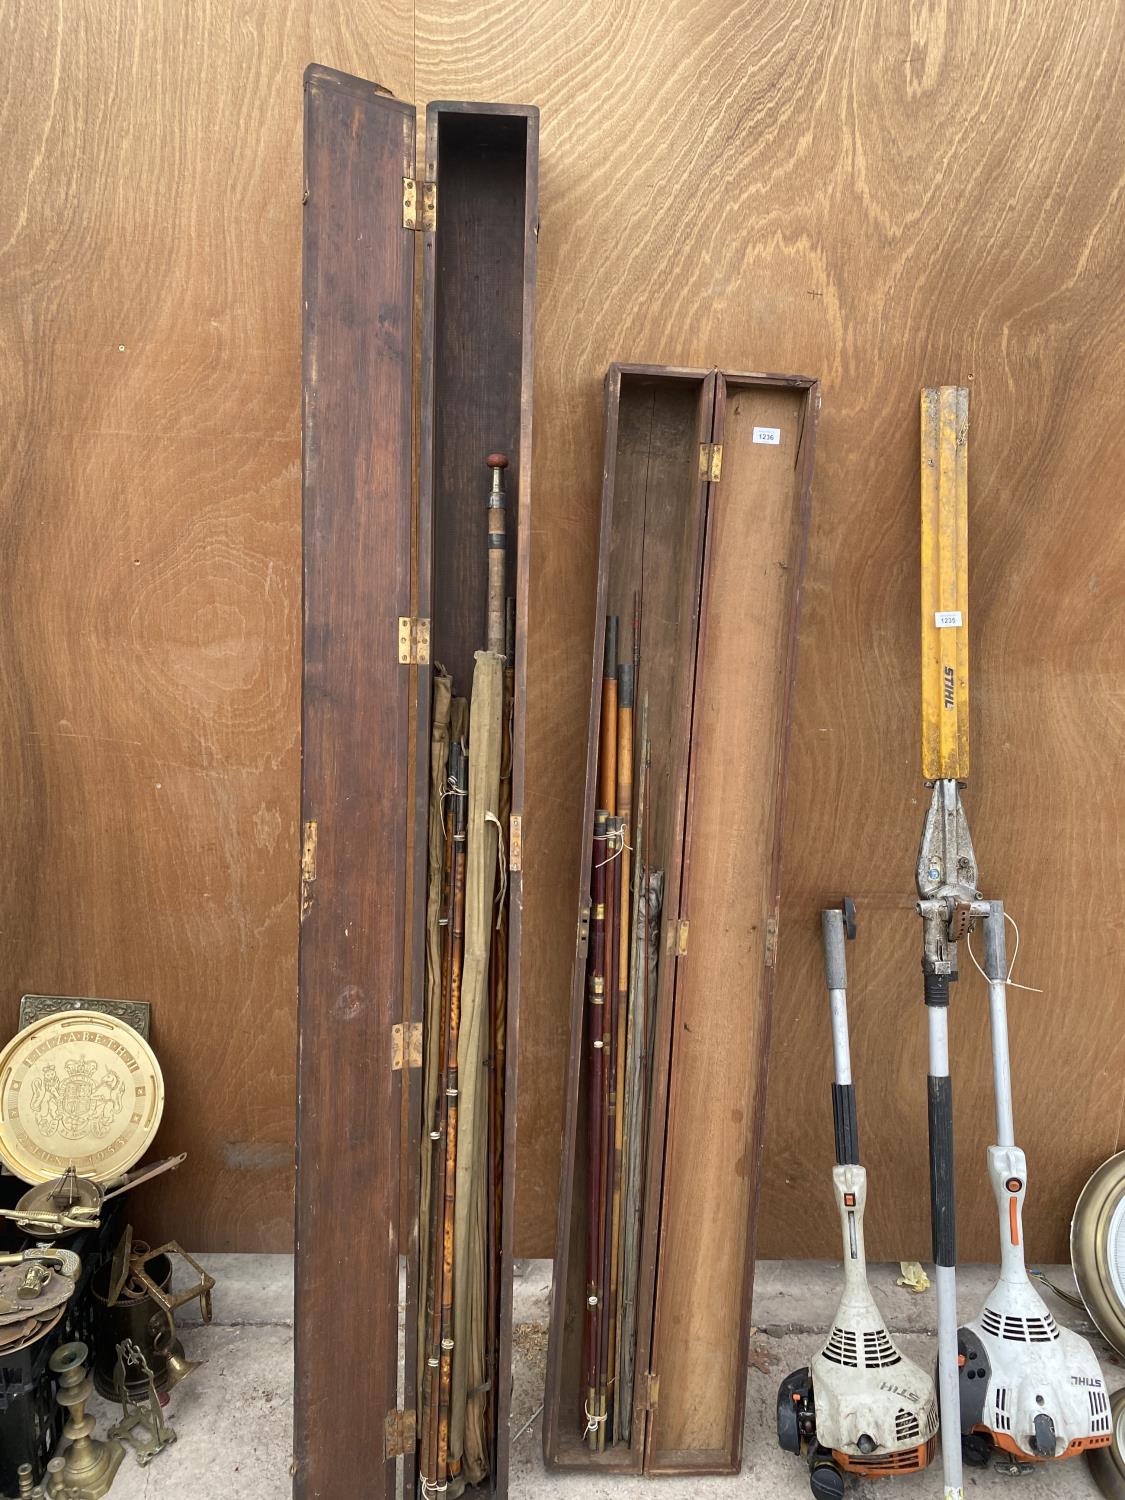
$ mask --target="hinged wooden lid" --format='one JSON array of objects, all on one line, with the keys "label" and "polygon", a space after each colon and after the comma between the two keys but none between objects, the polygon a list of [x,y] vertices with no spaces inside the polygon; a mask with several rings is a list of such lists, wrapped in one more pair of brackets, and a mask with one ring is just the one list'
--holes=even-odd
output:
[{"label": "hinged wooden lid", "polygon": [[[315,65],[306,72],[304,447],[304,629],[295,1438],[295,1500],[344,1491],[389,1497],[414,1493],[413,1399],[417,1356],[417,1222],[431,673],[439,661],[468,692],[475,649],[484,645],[486,453],[501,448],[509,455],[508,567],[516,599],[511,828],[521,830],[530,486],[530,411],[537,205],[537,111],[533,106],[442,103],[428,109],[425,160],[416,163],[416,111],[370,83]],[[506,1491],[509,1383],[513,1107],[506,1115],[494,1485]],[[511,866],[505,1093],[515,1098],[521,857]],[[423,250],[416,533],[410,545],[415,473],[411,444],[416,245]],[[402,1356],[405,1405],[399,1390],[399,1312],[406,1316]],[[393,1414],[384,1434],[371,1412]]]},{"label": "hinged wooden lid", "polygon": [[[397,1408],[400,1226],[400,1092],[409,1071],[396,1066],[391,1018],[402,1017],[406,882],[387,878],[387,870],[404,871],[408,818],[409,704],[414,674],[399,663],[399,620],[411,617],[412,371],[415,237],[403,224],[402,181],[414,175],[416,112],[369,83],[315,65],[306,72],[304,256],[304,643],[302,822],[305,831],[299,957],[300,1004],[294,1493],[297,1499],[356,1489],[361,1474],[373,1495],[384,1491],[376,1476],[395,1473],[376,1414]],[[342,1379],[338,1339],[326,1334],[349,1320],[362,1327],[363,1358],[349,1359]],[[363,1289],[362,1299],[342,1301],[344,1286]]]}]

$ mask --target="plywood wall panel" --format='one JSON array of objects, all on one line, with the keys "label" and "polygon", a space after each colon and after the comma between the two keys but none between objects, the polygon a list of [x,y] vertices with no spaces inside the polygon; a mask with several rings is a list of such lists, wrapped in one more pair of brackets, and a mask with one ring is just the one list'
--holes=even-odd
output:
[{"label": "plywood wall panel", "polygon": [[[847,888],[861,907],[852,989],[861,1121],[873,1179],[871,1253],[925,1252],[923,1038],[911,869],[923,808],[917,769],[917,389],[926,382],[972,384],[973,780],[967,798],[987,892],[1002,895],[1025,934],[1017,975],[1045,992],[1012,995],[1017,1119],[1034,1174],[1026,1221],[1033,1256],[1061,1255],[1069,1204],[1089,1167],[1118,1144],[1125,1059],[1111,975],[1120,932],[1121,510],[1125,218],[1125,19],[1097,0],[918,2],[656,0],[364,0],[354,5],[101,0],[78,8],[9,0],[0,23],[0,108],[9,164],[0,227],[0,318],[5,466],[0,478],[0,769],[10,874],[1,894],[0,1011],[12,1025],[21,989],[99,991],[151,998],[173,1090],[162,1142],[191,1151],[190,1176],[151,1195],[166,1228],[208,1245],[279,1248],[289,1240],[296,954],[300,73],[311,58],[381,81],[404,99],[479,98],[540,104],[542,168],[528,764],[517,1249],[546,1255],[553,1244],[601,458],[601,378],[611,359],[802,371],[824,380],[794,731],[760,1252],[835,1254],[825,1175],[832,1151],[828,1099],[803,1086],[829,1069],[815,909]],[[963,1252],[993,1253],[983,1162],[990,1110],[983,987],[966,978],[953,1007]]]},{"label": "plywood wall panel", "polygon": [[[599,378],[611,359],[805,371],[825,382],[798,682],[759,1252],[836,1255],[828,1185],[831,1156],[830,1057],[815,911],[847,889],[861,907],[852,986],[861,1122],[874,1180],[869,1245],[875,1255],[926,1254],[925,1039],[912,870],[924,806],[918,767],[917,391],[922,384],[961,380],[973,387],[970,475],[974,674],[974,777],[967,798],[986,890],[1003,896],[1025,931],[1018,975],[1045,992],[1012,994],[1017,1118],[1034,1173],[1027,1228],[1034,1256],[1062,1256],[1069,1208],[1088,1168],[1116,1146],[1125,1058],[1107,966],[1114,943],[1120,813],[1121,512],[1114,481],[1125,442],[1111,414],[1124,400],[1125,273],[1115,253],[1125,222],[1123,20],[1102,5],[880,4],[682,0],[674,6],[488,0],[465,12],[440,0],[417,0],[417,89],[536,100],[543,108],[536,466],[538,520],[533,544],[518,1225],[519,1249],[547,1255],[552,1239],[576,868],[600,450]],[[991,1130],[985,987],[966,977],[953,1007],[963,1253],[991,1257],[994,1243],[983,1151]]]},{"label": "plywood wall panel", "polygon": [[299,743],[300,283],[302,69],[314,55],[410,92],[412,11],[408,3],[208,5],[112,0],[78,6],[11,0],[0,19],[0,92],[9,186],[0,216],[0,374],[5,462],[0,474],[0,764],[7,871],[0,895],[0,1030],[13,1029],[22,991],[147,998],[169,1093],[159,1146],[190,1154],[180,1173],[136,1200],[137,1231],[212,1249],[288,1249],[292,1240]]}]

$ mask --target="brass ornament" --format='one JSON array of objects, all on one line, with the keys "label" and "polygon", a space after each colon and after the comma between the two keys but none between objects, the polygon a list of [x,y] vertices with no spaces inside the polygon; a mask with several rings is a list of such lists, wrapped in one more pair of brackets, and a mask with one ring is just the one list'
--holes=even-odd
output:
[{"label": "brass ornament", "polygon": [[15,1035],[0,1054],[0,1158],[16,1176],[31,1184],[53,1182],[73,1167],[77,1176],[102,1184],[118,1178],[139,1160],[154,1139],[164,1106],[164,1085],[159,1063],[147,1042],[129,1025],[110,1016],[74,1010],[41,1019]]},{"label": "brass ornament", "polygon": [[[138,1254],[139,1246],[135,1244],[131,1264],[131,1281],[140,1287],[159,1307],[174,1327],[174,1311],[198,1298],[202,1323],[209,1324],[213,1317],[212,1296],[215,1280],[204,1269],[198,1261],[173,1240],[152,1250],[145,1248]],[[196,1283],[175,1294],[159,1286],[148,1273],[148,1263],[162,1256],[177,1255],[189,1265],[196,1274]]]},{"label": "brass ornament", "polygon": [[[69,1300],[74,1291],[74,1283],[67,1277],[47,1266],[29,1263],[24,1265],[6,1266],[0,1267],[0,1328],[25,1321],[30,1317],[41,1317]],[[26,1279],[32,1274],[35,1280],[30,1283]]]},{"label": "brass ornament", "polygon": [[21,1031],[44,1017],[77,1010],[109,1015],[129,1025],[146,1040],[150,1041],[151,1005],[146,1001],[124,1001],[104,998],[51,996],[26,994],[20,998],[19,1027]]},{"label": "brass ornament", "polygon": [[108,1491],[124,1457],[124,1447],[116,1441],[95,1439],[92,1435],[97,1424],[85,1410],[95,1388],[85,1368],[89,1348],[83,1343],[76,1341],[60,1345],[50,1357],[49,1367],[58,1378],[57,1401],[67,1412],[63,1435],[69,1442],[61,1475],[62,1487],[77,1493],[81,1500],[100,1500]]},{"label": "brass ornament", "polygon": [[[122,1416],[109,1430],[109,1438],[126,1443],[132,1449],[138,1465],[144,1467],[167,1446],[176,1441],[177,1434],[164,1418],[152,1371],[139,1347],[131,1340],[127,1339],[117,1345],[117,1362],[114,1381],[116,1399],[122,1408]],[[143,1380],[146,1394],[144,1400],[136,1400],[129,1395],[126,1366],[133,1369],[137,1381]]]},{"label": "brass ornament", "polygon": [[95,1227],[99,1224],[102,1193],[97,1184],[88,1178],[80,1177],[71,1166],[59,1177],[33,1186],[20,1198],[12,1215],[20,1229],[29,1235],[39,1238],[53,1238],[76,1232],[82,1227]]},{"label": "brass ornament", "polygon": [[175,1169],[186,1160],[186,1152],[177,1156],[160,1160],[124,1174],[103,1186],[93,1180],[79,1176],[72,1165],[58,1178],[33,1186],[21,1197],[14,1210],[0,1210],[0,1217],[15,1219],[18,1227],[32,1237],[56,1239],[82,1229],[99,1227],[104,1203],[159,1175]]},{"label": "brass ornament", "polygon": [[[151,1370],[158,1394],[165,1393],[199,1366],[188,1359],[176,1331],[175,1313],[184,1304],[198,1299],[203,1323],[211,1322],[214,1279],[174,1241],[153,1249],[133,1237],[131,1227],[127,1227],[109,1263],[96,1274],[92,1289],[99,1356],[94,1369],[95,1387],[104,1398],[114,1399],[117,1369],[107,1362],[107,1356],[127,1338],[135,1344]],[[183,1290],[172,1292],[172,1256],[180,1256],[195,1272],[195,1281]],[[144,1382],[131,1364],[125,1373],[130,1397],[134,1402],[144,1400]]]},{"label": "brass ornament", "polygon": [[22,1345],[29,1336],[40,1328],[40,1320],[36,1317],[32,1316],[13,1323],[7,1323],[0,1327],[0,1349],[5,1351]]}]

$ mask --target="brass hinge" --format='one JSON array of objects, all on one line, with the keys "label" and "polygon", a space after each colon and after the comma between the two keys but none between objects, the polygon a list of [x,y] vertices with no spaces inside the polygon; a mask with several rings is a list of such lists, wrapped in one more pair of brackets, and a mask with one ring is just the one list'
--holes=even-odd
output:
[{"label": "brass hinge", "polygon": [[700,477],[711,482],[717,482],[721,479],[722,458],[723,448],[721,443],[704,443],[700,445],[699,469]]},{"label": "brass hinge", "polygon": [[384,1450],[386,1460],[405,1455],[414,1445],[416,1438],[416,1412],[412,1410],[391,1410],[386,1414],[385,1423]]},{"label": "brass hinge", "polygon": [[640,1406],[643,1411],[651,1411],[655,1409],[658,1403],[659,1385],[659,1376],[652,1372],[647,1372],[642,1378]]},{"label": "brass hinge", "polygon": [[775,916],[767,919],[766,928],[765,957],[765,965],[768,969],[775,965],[778,934],[778,920]]},{"label": "brass hinge", "polygon": [[522,871],[522,819],[520,814],[511,814],[510,819],[508,865],[511,871]]},{"label": "brass hinge", "polygon": [[392,1026],[392,1071],[402,1070],[404,1066],[410,1069],[420,1067],[422,1063],[422,1025],[420,1021],[407,1024],[396,1024]]},{"label": "brass hinge", "polygon": [[579,945],[588,942],[590,909],[589,904],[584,904],[580,912],[578,923],[577,940]]},{"label": "brass hinge", "polygon": [[[437,203],[437,183],[423,181],[420,185],[415,178],[403,177],[403,227],[410,230],[419,230],[425,233],[436,231]],[[418,207],[419,185],[421,189],[421,212]]]},{"label": "brass hinge", "polygon": [[312,888],[316,877],[317,824],[315,819],[304,822],[300,866],[300,920],[303,921],[311,908],[313,899]]},{"label": "brass hinge", "polygon": [[677,958],[685,956],[688,949],[689,923],[688,919],[680,919],[676,925],[674,935],[674,954]]},{"label": "brass hinge", "polygon": [[414,617],[400,617],[398,621],[398,659],[400,664],[417,665],[428,664],[430,660],[430,620]]}]

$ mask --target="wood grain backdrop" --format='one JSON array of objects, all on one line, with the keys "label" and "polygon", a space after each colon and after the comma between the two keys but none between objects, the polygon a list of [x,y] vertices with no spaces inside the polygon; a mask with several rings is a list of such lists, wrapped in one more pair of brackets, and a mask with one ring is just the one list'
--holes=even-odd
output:
[{"label": "wood grain backdrop", "polygon": [[[0,751],[7,851],[0,992],[8,1026],[24,989],[148,997],[171,1091],[162,1144],[191,1151],[190,1166],[150,1201],[164,1227],[204,1247],[284,1248],[290,1235],[296,912],[299,431],[300,72],[311,58],[377,79],[402,97],[532,101],[542,106],[542,169],[517,1249],[548,1255],[553,1238],[600,466],[600,380],[610,359],[798,371],[825,381],[794,733],[760,1253],[835,1254],[829,1193],[828,1043],[815,911],[847,889],[861,910],[851,993],[863,1144],[874,1177],[869,1244],[875,1256],[926,1253],[925,1050],[911,872],[922,813],[917,726],[917,389],[926,382],[970,383],[974,767],[968,802],[986,892],[1002,896],[1024,932],[1017,977],[1043,990],[1012,995],[1017,1124],[1032,1163],[1027,1236],[1033,1257],[1062,1256],[1070,1206],[1089,1169],[1123,1142],[1125,1055],[1121,1005],[1122,500],[1125,309],[1125,12],[1097,1],[676,0],[382,0],[180,5],[177,0],[8,0],[0,14],[8,188],[0,215],[0,318],[4,407]],[[963,1255],[994,1254],[983,1151],[991,1132],[985,988],[966,976],[953,1009]]]}]

